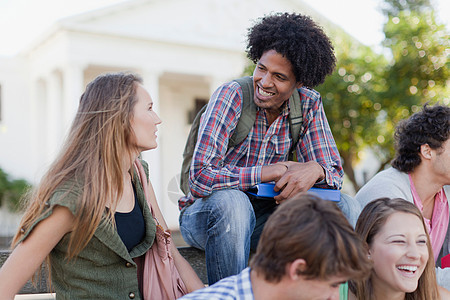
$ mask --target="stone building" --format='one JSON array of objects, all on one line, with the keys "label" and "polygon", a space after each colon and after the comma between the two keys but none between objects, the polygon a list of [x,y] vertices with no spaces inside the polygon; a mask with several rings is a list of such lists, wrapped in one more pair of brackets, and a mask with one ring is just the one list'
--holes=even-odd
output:
[{"label": "stone building", "polygon": [[335,27],[300,0],[133,0],[60,20],[25,51],[15,57],[10,58],[0,57],[0,167],[16,178],[24,178],[36,184],[43,172],[58,152],[76,110],[79,99],[87,83],[100,73],[115,71],[132,71],[140,74],[155,103],[155,108],[163,121],[158,134],[159,147],[142,155],[150,164],[151,177],[159,203],[170,227],[176,229],[178,225],[178,210],[176,201],[180,194],[177,183],[177,175],[180,171],[183,147],[190,127],[190,120],[200,106],[209,99],[212,92],[222,83],[240,76],[249,62],[245,55],[245,35],[253,20],[270,12],[293,11],[310,15],[326,29]]}]

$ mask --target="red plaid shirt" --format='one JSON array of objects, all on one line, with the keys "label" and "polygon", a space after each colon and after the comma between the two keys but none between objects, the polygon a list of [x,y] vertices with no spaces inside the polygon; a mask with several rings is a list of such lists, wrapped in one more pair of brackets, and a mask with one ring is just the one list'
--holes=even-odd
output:
[{"label": "red plaid shirt", "polygon": [[[191,193],[178,201],[180,209],[193,203],[196,198],[209,196],[214,190],[229,189],[238,189],[244,191],[261,182],[261,170],[262,166],[288,160],[288,155],[291,148],[292,140],[290,136],[289,113],[289,105],[288,100],[278,118],[269,126],[263,109],[258,109],[254,126],[245,140],[227,151],[228,142],[233,133],[241,114],[243,93],[239,84],[235,82],[229,82],[218,88],[211,97],[206,110],[201,119],[198,138],[191,165],[189,179]],[[318,92],[303,87],[299,89],[302,106],[303,123],[296,149],[297,161],[302,162],[314,160],[325,169],[326,179],[316,186],[330,187],[341,189],[343,172],[338,151],[324,112],[321,98]]]}]

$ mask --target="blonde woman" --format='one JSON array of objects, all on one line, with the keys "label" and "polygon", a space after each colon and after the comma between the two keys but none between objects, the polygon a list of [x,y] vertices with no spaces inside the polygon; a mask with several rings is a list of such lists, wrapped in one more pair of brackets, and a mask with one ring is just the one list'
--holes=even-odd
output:
[{"label": "blonde woman", "polygon": [[[51,274],[51,280],[58,299],[140,299],[142,286],[139,287],[135,258],[142,256],[153,244],[156,226],[145,199],[143,188],[132,164],[142,151],[157,148],[156,136],[157,128],[161,121],[153,108],[152,98],[142,85],[142,80],[135,74],[118,73],[101,75],[90,83],[81,97],[78,110],[67,139],[62,150],[30,197],[20,228],[13,241],[14,250],[0,270],[0,294],[3,299],[13,299],[15,295],[46,258]],[[174,261],[188,290],[192,291],[203,286],[193,270],[178,252],[176,248],[172,246]],[[167,229],[149,181],[150,199],[155,215],[163,227]],[[148,171],[146,163],[142,161],[144,168]]]},{"label": "blonde woman", "polygon": [[366,243],[367,247],[367,254],[373,263],[372,273],[368,279],[349,283],[350,290],[349,299],[367,300],[372,299],[388,299],[392,300],[401,299],[415,299],[419,300],[440,299],[448,299],[448,291],[437,286],[436,280],[434,260],[429,237],[421,213],[415,205],[405,200],[398,198],[393,199],[387,198],[381,198],[371,202],[365,206],[358,219],[355,230]]}]

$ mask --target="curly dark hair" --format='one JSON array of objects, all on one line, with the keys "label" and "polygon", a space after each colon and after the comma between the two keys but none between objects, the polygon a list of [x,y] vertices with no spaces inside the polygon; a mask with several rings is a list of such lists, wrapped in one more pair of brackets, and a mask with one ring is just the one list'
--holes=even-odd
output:
[{"label": "curly dark hair", "polygon": [[450,137],[450,107],[440,105],[430,106],[424,105],[423,110],[414,114],[409,118],[400,122],[397,127],[394,136],[396,143],[396,156],[391,163],[393,167],[402,172],[408,173],[412,171],[421,163],[420,152],[421,145],[427,144],[433,149],[439,149]]},{"label": "curly dark hair", "polygon": [[256,63],[266,51],[273,50],[281,54],[291,62],[297,82],[301,82],[304,86],[312,88],[324,82],[326,76],[332,73],[336,64],[336,60],[332,43],[323,31],[310,17],[294,13],[275,13],[277,14],[267,15],[263,17],[252,27],[248,31],[246,52],[249,59]]}]

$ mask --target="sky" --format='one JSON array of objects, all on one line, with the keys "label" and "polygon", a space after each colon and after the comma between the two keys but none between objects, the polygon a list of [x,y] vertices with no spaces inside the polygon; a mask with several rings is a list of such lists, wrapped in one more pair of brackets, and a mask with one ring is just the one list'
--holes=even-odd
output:
[{"label": "sky", "polygon": [[[48,29],[56,20],[127,0],[0,0],[0,55],[7,56],[15,55]],[[302,0],[363,43],[369,46],[379,46],[383,38],[382,27],[385,20],[378,7],[382,0]],[[450,28],[450,0],[432,0],[439,19]]]}]

